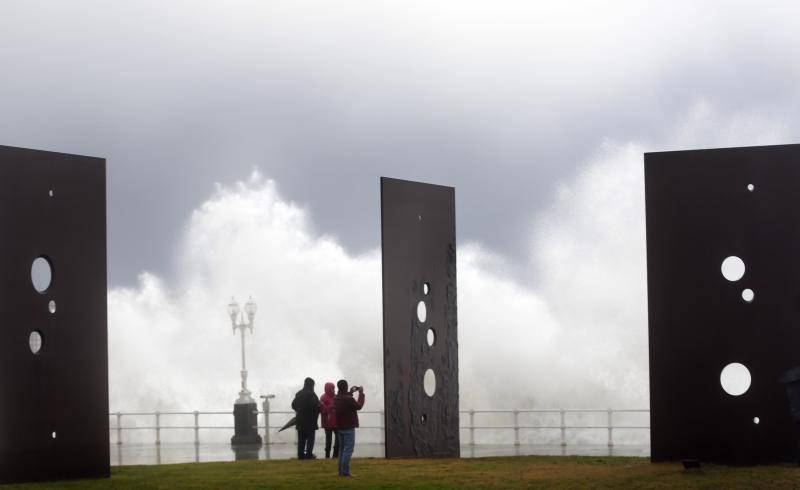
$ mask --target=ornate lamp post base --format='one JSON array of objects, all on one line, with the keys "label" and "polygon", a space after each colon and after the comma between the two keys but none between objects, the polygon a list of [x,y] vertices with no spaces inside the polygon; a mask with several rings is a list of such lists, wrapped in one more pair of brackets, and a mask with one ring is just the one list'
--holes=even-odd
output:
[{"label": "ornate lamp post base", "polygon": [[235,434],[231,439],[231,445],[245,445],[262,444],[262,437],[258,434],[257,423],[257,416],[258,410],[255,401],[248,403],[238,403],[238,400],[234,407]]}]

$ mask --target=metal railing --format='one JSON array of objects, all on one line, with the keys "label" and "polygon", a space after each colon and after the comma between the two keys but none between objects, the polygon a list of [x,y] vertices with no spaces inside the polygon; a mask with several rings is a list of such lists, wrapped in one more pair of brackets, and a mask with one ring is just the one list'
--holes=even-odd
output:
[{"label": "metal railing", "polygon": [[[475,431],[500,431],[513,430],[515,447],[520,445],[520,432],[526,430],[560,430],[560,443],[562,447],[567,446],[567,431],[582,430],[607,430],[607,447],[614,447],[614,431],[619,429],[632,430],[650,430],[649,425],[614,425],[614,414],[649,413],[648,409],[540,409],[518,410],[471,410],[459,410],[462,422],[467,414],[468,425],[462,425],[459,429],[469,431],[469,440],[466,444],[475,446]],[[153,431],[156,445],[161,445],[161,432],[165,430],[194,430],[194,445],[200,445],[200,430],[234,430],[234,425],[200,425],[201,416],[233,415],[233,411],[216,411],[212,412],[193,411],[189,412],[116,412],[108,415],[116,420],[116,424],[110,427],[111,433],[116,432],[116,444],[123,445],[123,431]],[[271,430],[280,429],[282,425],[269,425],[270,415],[281,415],[294,416],[294,411],[258,411],[267,425],[258,425],[257,429],[264,432],[264,444],[283,444],[270,441]],[[536,414],[551,415],[558,414],[559,424],[543,425],[520,425],[520,414]],[[503,414],[512,416],[513,425],[475,425],[475,414]],[[606,414],[605,424],[567,424],[567,417],[571,414]],[[379,425],[362,425],[359,429],[379,430],[379,443],[384,444],[384,411],[360,411],[359,414],[371,415],[379,415]],[[190,416],[193,423],[189,425],[162,425],[161,416]],[[153,417],[154,424],[141,426],[123,426],[123,417]]]}]

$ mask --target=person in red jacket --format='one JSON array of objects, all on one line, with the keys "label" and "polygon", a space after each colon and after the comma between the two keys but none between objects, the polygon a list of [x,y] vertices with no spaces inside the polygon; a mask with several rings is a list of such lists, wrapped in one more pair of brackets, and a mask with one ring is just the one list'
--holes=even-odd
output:
[{"label": "person in red jacket", "polygon": [[333,408],[334,400],[334,384],[331,382],[326,382],[324,389],[324,393],[320,398],[321,424],[325,432],[325,458],[330,458],[331,443],[332,435],[335,440],[333,448],[333,457],[338,458],[340,443],[336,423],[336,416]]},{"label": "person in red jacket", "polygon": [[[365,399],[362,387],[354,387],[348,391],[348,382],[344,380],[337,381],[338,393],[334,399],[334,410],[336,414],[336,423],[341,445],[339,456],[339,476],[350,477],[349,463],[354,449],[355,441],[355,428],[359,426],[357,411],[363,407]],[[353,396],[353,391],[359,391],[359,396],[357,402]]]}]

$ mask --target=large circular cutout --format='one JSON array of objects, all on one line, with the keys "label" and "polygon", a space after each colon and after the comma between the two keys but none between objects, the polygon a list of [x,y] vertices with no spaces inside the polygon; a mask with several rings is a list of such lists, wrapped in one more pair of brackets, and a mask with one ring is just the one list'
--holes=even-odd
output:
[{"label": "large circular cutout", "polygon": [[49,287],[50,287],[52,279],[52,268],[48,259],[44,257],[38,257],[33,262],[31,268],[31,280],[34,288],[37,292],[42,293],[46,292]]},{"label": "large circular cutout", "polygon": [[747,367],[740,363],[730,363],[722,371],[720,377],[720,382],[724,391],[730,395],[735,396],[739,396],[747,392],[751,384],[751,375]]},{"label": "large circular cutout", "polygon": [[420,323],[425,323],[427,315],[427,310],[426,305],[424,301],[420,301],[417,306],[417,316]]},{"label": "large circular cutout", "polygon": [[42,337],[39,331],[34,331],[30,333],[29,338],[29,347],[32,353],[35,355],[39,353],[42,347],[43,341]]},{"label": "large circular cutout", "polygon": [[436,389],[436,379],[433,369],[427,369],[424,375],[423,383],[425,392],[429,397],[433,397],[435,393]]},{"label": "large circular cutout", "polygon": [[729,281],[733,282],[737,281],[743,277],[745,273],[745,264],[738,256],[730,256],[723,260],[721,268],[722,275]]}]

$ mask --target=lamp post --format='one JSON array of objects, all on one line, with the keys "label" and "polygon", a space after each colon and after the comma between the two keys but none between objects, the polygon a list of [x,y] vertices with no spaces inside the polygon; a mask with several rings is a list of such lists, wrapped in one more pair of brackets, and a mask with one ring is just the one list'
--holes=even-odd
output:
[{"label": "lamp post", "polygon": [[[241,389],[239,393],[239,397],[234,404],[235,434],[230,441],[234,445],[262,444],[262,439],[257,430],[257,417],[258,411],[256,403],[252,398],[250,392],[247,388],[247,374],[245,348],[245,330],[249,328],[252,335],[254,323],[254,317],[257,310],[257,306],[251,297],[244,306],[244,314],[240,316],[240,307],[233,297],[228,307],[228,313],[230,317],[234,336],[238,328],[241,335],[241,353],[242,357],[241,378]],[[243,319],[246,314],[247,320]]]}]

